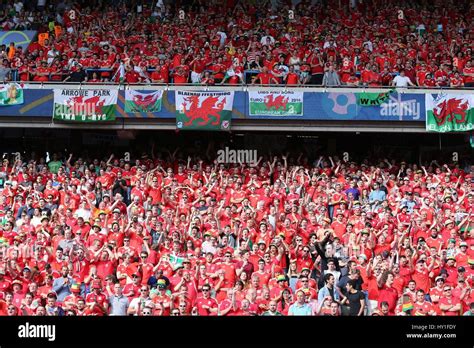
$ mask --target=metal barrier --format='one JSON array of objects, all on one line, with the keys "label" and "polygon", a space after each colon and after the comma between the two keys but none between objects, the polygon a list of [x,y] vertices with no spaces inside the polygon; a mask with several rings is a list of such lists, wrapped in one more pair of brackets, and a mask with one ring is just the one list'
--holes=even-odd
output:
[{"label": "metal barrier", "polygon": [[[366,90],[373,92],[382,91],[389,89],[395,89],[401,93],[408,91],[411,93],[438,93],[443,90],[451,92],[459,92],[461,91],[474,92],[474,87],[435,87],[429,88],[417,86],[402,87],[384,86],[370,87],[372,86],[349,86],[345,85],[337,86],[326,86],[306,84],[293,85],[277,84],[248,84],[244,83],[236,85],[227,84],[209,85],[202,84],[182,83],[178,84],[170,83],[153,83],[149,82],[129,84],[130,83],[120,83],[109,81],[97,83],[83,82],[84,83],[57,81],[47,81],[43,82],[33,81],[16,81],[17,82],[23,82],[26,88],[52,88],[57,87],[57,85],[78,85],[78,89],[85,85],[89,88],[92,86],[117,86],[121,89],[142,89],[155,90],[159,89],[170,90],[181,90],[185,89],[190,90],[221,90],[223,89],[237,91],[246,91],[255,89],[276,88],[290,89],[294,91],[300,90],[310,92],[327,92],[331,91],[346,92],[360,92]],[[95,72],[112,72],[112,69],[94,69],[85,69],[88,74]],[[246,70],[243,74],[253,74],[257,72],[253,70]],[[12,75],[18,76],[16,69],[12,69]],[[149,69],[150,73],[155,69]]]}]

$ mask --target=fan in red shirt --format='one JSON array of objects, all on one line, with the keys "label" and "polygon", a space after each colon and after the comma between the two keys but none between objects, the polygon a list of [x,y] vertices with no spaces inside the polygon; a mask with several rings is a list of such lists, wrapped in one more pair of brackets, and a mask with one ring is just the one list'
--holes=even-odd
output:
[{"label": "fan in red shirt", "polygon": [[286,74],[285,79],[287,85],[299,85],[301,82],[299,75],[294,71],[294,66],[290,66],[289,68],[289,72]]},{"label": "fan in red shirt", "polygon": [[217,315],[218,309],[218,304],[216,300],[210,297],[210,286],[205,284],[202,288],[202,296],[197,297],[196,302],[196,306],[198,314],[201,316]]},{"label": "fan in red shirt", "polygon": [[36,68],[35,73],[34,71],[34,76],[33,80],[36,81],[42,82],[49,81],[50,77],[51,70],[48,66],[47,62],[46,61],[42,61],[40,66]]},{"label": "fan in red shirt", "polygon": [[[392,273],[387,272],[382,275],[381,282],[384,284],[379,285],[379,293],[378,300],[379,306],[383,302],[388,302],[389,313],[393,315],[395,314],[396,304],[397,306],[398,295],[397,290],[393,287],[394,277]],[[385,283],[383,283],[383,277],[387,277]]]},{"label": "fan in red shirt", "polygon": [[108,312],[108,308],[109,304],[108,299],[106,295],[102,293],[102,286],[99,280],[96,280],[92,282],[91,288],[92,292],[87,295],[85,299],[86,301],[86,305],[89,306],[89,310],[94,313],[98,315],[106,315]]},{"label": "fan in red shirt", "polygon": [[180,65],[176,67],[173,74],[174,82],[176,84],[180,84],[187,83],[188,81],[190,68],[185,63],[183,58]]},{"label": "fan in red shirt", "polygon": [[464,78],[464,86],[467,87],[474,87],[474,60],[473,60],[466,62],[466,65],[462,71]]},{"label": "fan in red shirt", "polygon": [[274,84],[278,84],[277,80],[272,73],[268,72],[268,68],[264,66],[259,74],[253,79],[252,84],[259,84],[263,85]]},{"label": "fan in red shirt", "polygon": [[461,315],[462,307],[460,299],[456,297],[452,294],[452,287],[446,284],[443,289],[443,294],[440,298],[439,303],[439,307],[441,311],[443,316],[456,316]]},{"label": "fan in red shirt", "polygon": [[138,83],[142,82],[142,78],[138,72],[134,70],[132,66],[128,65],[127,67],[126,65],[125,80],[128,83]]}]

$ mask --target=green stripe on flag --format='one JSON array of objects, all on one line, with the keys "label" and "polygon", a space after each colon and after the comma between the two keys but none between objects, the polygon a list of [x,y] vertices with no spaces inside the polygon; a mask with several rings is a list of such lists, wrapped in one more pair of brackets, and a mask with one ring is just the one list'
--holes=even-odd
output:
[{"label": "green stripe on flag", "polygon": [[116,104],[103,106],[102,105],[100,114],[94,114],[90,115],[86,113],[81,112],[74,114],[71,109],[64,105],[54,103],[54,109],[57,110],[61,108],[65,110],[62,112],[55,112],[53,116],[54,120],[77,122],[94,122],[113,121],[116,119],[115,116]]},{"label": "green stripe on flag", "polygon": [[125,107],[124,111],[128,113],[152,112],[157,112],[161,111],[161,99],[159,99],[154,103],[146,106],[140,105],[130,100],[126,100],[125,103]]},{"label": "green stripe on flag", "polygon": [[276,108],[274,107],[268,109],[264,103],[252,102],[250,104],[250,115],[259,115],[282,116],[294,116],[301,115],[303,111],[303,103],[299,102],[293,103],[287,103],[285,108],[284,106]]}]

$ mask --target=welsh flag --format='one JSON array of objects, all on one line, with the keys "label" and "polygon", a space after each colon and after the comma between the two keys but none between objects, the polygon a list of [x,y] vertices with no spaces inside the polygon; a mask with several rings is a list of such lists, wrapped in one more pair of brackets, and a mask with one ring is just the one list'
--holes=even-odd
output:
[{"label": "welsh flag", "polygon": [[149,93],[141,92],[134,90],[125,90],[125,112],[129,113],[152,112],[157,112],[161,111],[161,108],[163,91],[160,90]]},{"label": "welsh flag", "polygon": [[249,115],[252,116],[264,115],[273,116],[303,116],[303,92],[285,91],[249,91]]},{"label": "welsh flag", "polygon": [[229,131],[231,126],[231,122],[234,94],[234,92],[199,92],[175,91],[176,115],[176,125],[178,130],[212,130],[217,131],[222,130]]},{"label": "welsh flag", "polygon": [[8,106],[22,104],[24,103],[23,84],[13,83],[9,83],[0,86],[0,106]]},{"label": "welsh flag", "polygon": [[111,121],[115,120],[115,116],[118,93],[118,89],[54,89],[54,98],[53,119],[62,121],[83,122],[92,122]]},{"label": "welsh flag", "polygon": [[426,130],[434,132],[462,132],[474,130],[474,94],[464,94],[442,93],[437,95],[427,94],[425,96],[426,112]]},{"label": "welsh flag", "polygon": [[361,106],[378,106],[382,104],[390,98],[390,94],[394,92],[395,90],[393,89],[387,92],[377,93],[367,92],[355,93],[356,95],[357,100],[357,104]]}]

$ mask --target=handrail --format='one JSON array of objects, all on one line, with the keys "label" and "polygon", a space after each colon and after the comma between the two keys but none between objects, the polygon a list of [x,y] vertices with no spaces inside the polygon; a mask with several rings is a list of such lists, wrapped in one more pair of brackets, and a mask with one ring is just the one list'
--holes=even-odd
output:
[{"label": "handrail", "polygon": [[[327,90],[332,89],[336,90],[347,89],[368,90],[373,91],[391,89],[396,89],[400,91],[410,90],[408,91],[424,90],[437,91],[433,93],[438,93],[443,90],[450,91],[474,91],[474,87],[460,87],[438,86],[428,88],[423,86],[393,87],[395,86],[350,86],[346,85],[334,86],[327,86],[307,84],[288,85],[284,84],[248,84],[244,82],[237,85],[225,84],[205,85],[189,83],[155,83],[151,82],[133,83],[129,83],[108,81],[95,83],[85,82],[79,83],[75,82],[51,81],[10,81],[27,85],[50,85],[54,86],[60,84],[67,85],[92,86],[90,85],[109,86],[119,86],[119,88],[129,88],[136,89],[137,86],[164,87],[166,90],[175,88],[180,89],[183,87],[204,88],[218,89],[225,88],[230,88],[235,90],[249,88],[287,88],[292,90],[299,89],[318,89]],[[112,72],[112,69],[105,68],[86,68],[85,70],[89,72]],[[252,73],[252,70],[247,71]],[[148,69],[151,71],[155,69]]]}]

